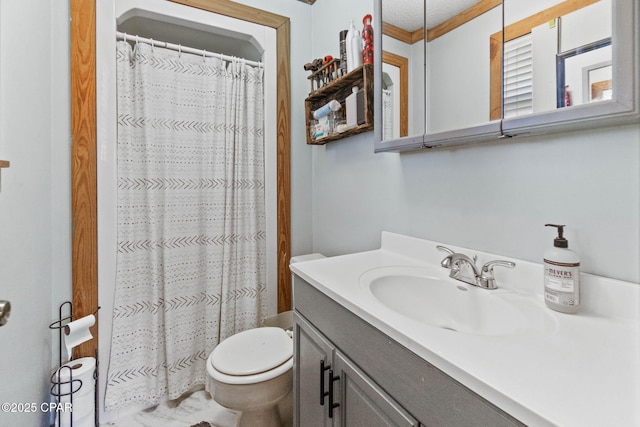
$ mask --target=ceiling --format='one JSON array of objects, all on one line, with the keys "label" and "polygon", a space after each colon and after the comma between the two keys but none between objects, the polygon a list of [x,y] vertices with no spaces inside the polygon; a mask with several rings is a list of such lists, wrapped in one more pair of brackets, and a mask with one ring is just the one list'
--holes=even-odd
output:
[{"label": "ceiling", "polygon": [[[423,20],[424,0],[382,0],[382,21],[411,32],[415,31],[423,27]],[[482,0],[426,0],[428,13],[427,26],[428,29],[432,28],[480,2]]]}]

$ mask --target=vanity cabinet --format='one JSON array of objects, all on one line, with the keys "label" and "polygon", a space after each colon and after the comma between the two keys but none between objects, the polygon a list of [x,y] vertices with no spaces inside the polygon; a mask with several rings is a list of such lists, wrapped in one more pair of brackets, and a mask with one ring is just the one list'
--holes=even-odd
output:
[{"label": "vanity cabinet", "polygon": [[294,425],[302,427],[357,426],[481,426],[503,427],[524,426],[523,424],[413,353],[294,274],[293,281],[294,330]]},{"label": "vanity cabinet", "polygon": [[348,358],[333,346],[331,342],[300,316],[295,315],[296,363],[295,373],[296,406],[295,426],[315,426],[319,427],[342,426],[364,426],[371,427],[392,425],[406,427],[416,427],[420,424],[379,387]]}]

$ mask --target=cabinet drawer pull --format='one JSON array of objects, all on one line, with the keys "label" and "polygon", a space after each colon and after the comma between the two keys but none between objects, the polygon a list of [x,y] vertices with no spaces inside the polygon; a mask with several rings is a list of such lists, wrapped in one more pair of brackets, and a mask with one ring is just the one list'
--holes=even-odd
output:
[{"label": "cabinet drawer pull", "polygon": [[325,402],[325,397],[329,395],[329,392],[325,391],[325,371],[330,370],[330,364],[329,366],[325,366],[325,362],[323,359],[320,363],[320,405],[323,406]]},{"label": "cabinet drawer pull", "polygon": [[328,414],[329,418],[333,418],[333,410],[341,404],[334,402],[334,382],[339,381],[341,377],[335,376],[333,370],[329,370],[329,376],[330,382],[329,387],[329,391],[328,395],[329,397]]}]

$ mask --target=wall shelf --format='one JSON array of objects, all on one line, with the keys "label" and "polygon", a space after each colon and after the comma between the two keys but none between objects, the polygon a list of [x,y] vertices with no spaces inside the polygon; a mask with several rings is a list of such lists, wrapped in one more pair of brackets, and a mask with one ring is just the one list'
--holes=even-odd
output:
[{"label": "wall shelf", "polygon": [[[310,94],[305,100],[305,111],[307,135],[307,144],[312,145],[323,145],[329,142],[334,141],[357,134],[373,130],[373,65],[366,64],[359,67],[347,74],[331,82]],[[317,139],[312,139],[311,134],[311,128],[313,119],[313,112],[333,99],[337,100],[342,106],[342,111],[345,111],[345,98],[350,95],[354,86],[362,88],[364,92],[364,98],[365,122],[356,127],[340,133],[335,133],[328,136]]]}]

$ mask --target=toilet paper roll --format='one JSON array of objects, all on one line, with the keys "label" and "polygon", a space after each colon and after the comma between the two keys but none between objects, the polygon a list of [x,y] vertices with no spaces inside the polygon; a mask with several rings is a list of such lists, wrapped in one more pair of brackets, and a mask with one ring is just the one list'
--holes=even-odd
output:
[{"label": "toilet paper roll", "polygon": [[95,425],[95,417],[93,413],[91,413],[79,419],[74,419],[73,427],[94,427]]},{"label": "toilet paper roll", "polygon": [[95,324],[95,315],[89,315],[68,323],[64,327],[64,333],[63,338],[68,357],[72,359],[72,352],[74,347],[93,338],[89,329],[89,328]]},{"label": "toilet paper roll", "polygon": [[[96,359],[92,357],[84,357],[86,358],[75,359],[64,364],[56,371],[52,377],[52,394],[59,397],[61,402],[69,402],[71,390],[74,394],[74,403],[75,398],[86,394],[93,394],[95,387],[95,382],[94,375],[96,364]],[[69,382],[72,375],[73,383]]]},{"label": "toilet paper roll", "polygon": [[[52,378],[52,394],[58,398],[60,403],[72,403],[72,409],[71,413],[64,413],[60,418],[56,417],[56,427],[66,427],[71,426],[72,421],[74,427],[86,425],[93,425],[93,420],[95,416],[95,380],[94,376],[96,364],[96,359],[92,357],[86,357],[70,361],[62,365],[54,374]],[[73,390],[72,394],[69,392]]]},{"label": "toilet paper roll", "polygon": [[[76,415],[75,410],[74,412],[64,413],[59,418],[56,416],[54,427],[71,427],[72,424],[75,427],[95,427],[95,415],[94,410],[82,416]],[[75,402],[74,405],[75,408]]]}]

